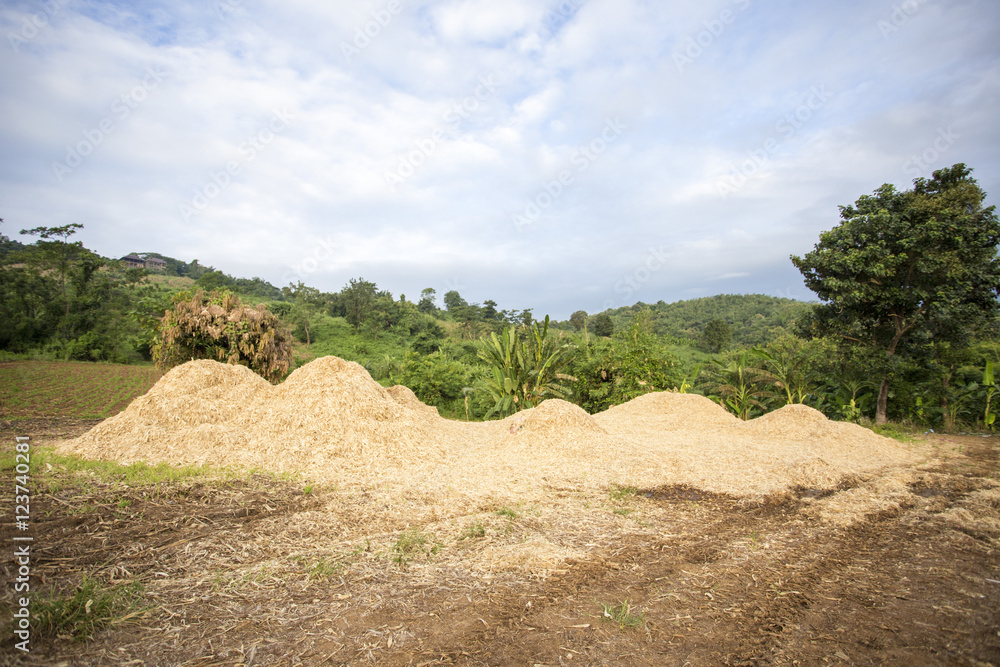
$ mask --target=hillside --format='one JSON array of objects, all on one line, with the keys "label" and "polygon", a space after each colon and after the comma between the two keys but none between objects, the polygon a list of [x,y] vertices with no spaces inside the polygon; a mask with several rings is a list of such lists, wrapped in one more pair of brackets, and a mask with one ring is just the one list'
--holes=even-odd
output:
[{"label": "hillside", "polygon": [[707,322],[720,319],[731,327],[733,333],[732,344],[737,347],[762,345],[785,333],[793,333],[795,321],[810,310],[812,303],[763,295],[736,295],[728,294],[668,303],[645,304],[641,302],[634,305],[609,311],[617,330],[625,325],[635,313],[647,307],[651,310],[655,333],[684,341],[697,342]]}]

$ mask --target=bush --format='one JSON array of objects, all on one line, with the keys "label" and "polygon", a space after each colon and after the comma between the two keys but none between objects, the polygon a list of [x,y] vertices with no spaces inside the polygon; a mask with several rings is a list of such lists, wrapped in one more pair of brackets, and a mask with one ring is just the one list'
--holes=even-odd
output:
[{"label": "bush", "polygon": [[277,318],[263,303],[256,308],[243,305],[238,298],[230,292],[213,292],[207,296],[200,289],[192,297],[185,292],[177,294],[173,310],[167,312],[161,322],[157,339],[153,349],[154,360],[159,368],[169,368],[192,359],[211,359],[245,365],[270,381],[277,382],[288,372],[293,362],[290,335]]}]

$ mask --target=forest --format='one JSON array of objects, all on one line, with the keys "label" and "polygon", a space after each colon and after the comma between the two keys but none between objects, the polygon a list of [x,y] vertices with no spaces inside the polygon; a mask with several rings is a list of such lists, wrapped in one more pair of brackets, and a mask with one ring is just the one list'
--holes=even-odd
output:
[{"label": "forest", "polygon": [[[143,259],[159,258],[166,264],[157,270],[130,268],[71,239],[81,225],[22,230],[23,241],[0,237],[0,359],[54,359],[170,366],[197,355],[246,364],[274,382],[310,359],[330,355],[361,363],[382,385],[404,384],[447,417],[476,420],[506,415],[552,397],[565,398],[593,414],[651,391],[667,390],[705,394],[745,420],[790,403],[805,403],[838,420],[892,422],[933,429],[991,429],[995,421],[995,366],[1000,360],[997,296],[1000,282],[996,251],[1000,230],[994,211],[964,165],[954,165],[902,192],[888,185],[841,209],[842,224],[823,234],[812,253],[792,259],[819,300],[811,303],[759,295],[724,295],[674,302],[643,303],[593,314],[578,309],[564,322],[536,316],[531,309],[503,309],[493,299],[471,304],[456,290],[440,295],[428,287],[415,299],[394,295],[362,277],[350,279],[339,292],[324,292],[301,283],[277,287],[260,278],[236,278],[216,268],[153,253],[135,253]],[[224,322],[235,310],[255,323],[234,334]],[[267,335],[269,359],[250,336]]]}]

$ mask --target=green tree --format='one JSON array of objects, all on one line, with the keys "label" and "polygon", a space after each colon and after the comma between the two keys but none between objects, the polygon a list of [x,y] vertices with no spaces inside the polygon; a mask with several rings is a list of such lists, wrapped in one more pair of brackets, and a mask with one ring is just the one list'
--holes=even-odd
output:
[{"label": "green tree", "polygon": [[436,291],[432,288],[426,288],[421,291],[421,298],[417,305],[417,309],[422,313],[430,315],[433,315],[438,311],[434,301],[436,296]]},{"label": "green tree", "polygon": [[275,383],[288,372],[293,362],[290,336],[276,316],[262,303],[255,308],[243,305],[238,297],[230,292],[214,292],[208,295],[199,290],[192,295],[184,292],[176,294],[174,307],[162,319],[153,352],[154,360],[159,368],[169,368],[192,359],[211,359],[245,365],[270,381]]},{"label": "green tree", "polygon": [[679,360],[662,343],[652,330],[652,315],[647,307],[637,313],[627,328],[615,333],[610,341],[599,339],[590,341],[574,359],[572,373],[576,378],[574,389],[578,405],[591,413],[596,413],[649,392],[669,390],[684,385]]},{"label": "green tree", "polygon": [[19,234],[38,236],[42,239],[34,243],[34,248],[28,257],[28,262],[44,269],[54,270],[59,276],[65,308],[65,316],[69,318],[70,306],[70,298],[67,286],[67,278],[73,262],[86,252],[81,241],[69,243],[67,239],[79,229],[84,229],[82,224],[72,223],[67,225],[55,227],[46,227],[42,226],[27,230],[21,230]]},{"label": "green tree", "polygon": [[614,331],[614,324],[609,314],[605,313],[602,313],[595,316],[591,326],[591,330],[595,335],[603,337],[609,337],[613,335]]},{"label": "green tree", "polygon": [[703,330],[701,339],[704,346],[709,352],[718,353],[726,349],[729,345],[732,339],[733,333],[732,327],[724,321],[719,319],[713,319],[706,324]]},{"label": "green tree", "polygon": [[403,364],[400,382],[411,389],[420,400],[430,405],[440,406],[463,398],[463,389],[468,383],[468,368],[460,362],[449,360],[439,352],[428,355],[408,353]]},{"label": "green tree", "polygon": [[584,329],[586,325],[587,315],[586,311],[578,310],[571,314],[569,321],[576,331],[578,332]]},{"label": "green tree", "polygon": [[984,207],[985,195],[963,163],[933,172],[933,179],[916,178],[913,190],[901,192],[886,183],[869,196],[861,196],[853,206],[841,206],[841,224],[821,236],[813,251],[791,260],[804,276],[806,284],[823,301],[803,325],[810,334],[834,334],[846,343],[878,351],[881,364],[872,370],[880,379],[875,423],[886,423],[890,383],[902,343],[919,332],[930,333],[942,340],[960,340],[966,332],[997,312],[1000,289],[1000,262],[997,258],[1000,229],[994,206]]},{"label": "green tree", "polygon": [[344,309],[345,318],[355,329],[355,333],[360,333],[361,327],[369,317],[374,307],[378,292],[377,285],[362,278],[350,279],[348,284],[340,291],[340,303]]},{"label": "green tree", "polygon": [[678,359],[664,347],[653,333],[650,308],[645,308],[636,315],[628,329],[615,334],[612,347],[611,362],[614,386],[610,394],[611,404],[620,404],[647,393],[672,389],[681,384]]},{"label": "green tree", "polygon": [[291,299],[293,304],[290,314],[291,319],[303,327],[306,338],[306,345],[311,344],[310,325],[310,318],[314,316],[322,306],[321,292],[317,289],[307,286],[300,281],[296,284],[291,284],[287,287],[282,288],[282,293],[287,299]]},{"label": "green tree", "polygon": [[221,271],[214,270],[202,274],[196,281],[197,286],[203,290],[210,291],[235,287],[235,280]]}]

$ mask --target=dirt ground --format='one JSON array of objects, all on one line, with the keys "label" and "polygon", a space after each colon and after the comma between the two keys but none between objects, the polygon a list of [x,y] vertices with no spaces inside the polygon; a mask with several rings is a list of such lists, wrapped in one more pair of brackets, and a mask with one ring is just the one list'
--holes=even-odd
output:
[{"label": "dirt ground", "polygon": [[[678,487],[617,491],[593,497],[553,488],[550,504],[522,507],[484,506],[469,514],[425,518],[414,525],[396,505],[408,504],[355,489],[315,488],[262,475],[216,482],[195,481],[125,489],[100,482],[37,495],[32,500],[34,546],[33,585],[45,590],[71,590],[85,573],[108,585],[136,580],[144,585],[144,611],[79,643],[65,637],[33,638],[29,655],[15,651],[10,637],[2,637],[3,663],[14,665],[182,665],[186,666],[364,664],[395,665],[756,665],[761,664],[1000,665],[1000,438],[928,434],[913,445],[933,454],[897,501],[846,526],[825,519],[816,507],[848,497],[857,480],[833,490],[802,489],[782,496],[750,501]],[[474,567],[494,545],[551,544],[573,558],[519,568]],[[94,421],[44,420],[0,424],[4,443],[29,430],[35,444],[84,432]],[[5,546],[0,577],[12,581],[11,550]],[[11,526],[4,520],[2,544],[11,545]],[[11,609],[11,587],[5,584],[3,606]]]}]

